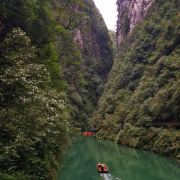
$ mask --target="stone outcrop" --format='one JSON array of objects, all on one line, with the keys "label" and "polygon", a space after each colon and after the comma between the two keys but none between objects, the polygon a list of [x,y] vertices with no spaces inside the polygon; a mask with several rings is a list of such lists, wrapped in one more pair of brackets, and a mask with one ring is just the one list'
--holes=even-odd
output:
[{"label": "stone outcrop", "polygon": [[117,45],[119,46],[121,43],[134,28],[145,16],[148,10],[152,4],[155,0],[117,0],[118,12],[117,31]]},{"label": "stone outcrop", "polygon": [[83,39],[81,31],[78,29],[76,29],[74,33],[74,42],[78,45],[80,49],[83,49]]}]

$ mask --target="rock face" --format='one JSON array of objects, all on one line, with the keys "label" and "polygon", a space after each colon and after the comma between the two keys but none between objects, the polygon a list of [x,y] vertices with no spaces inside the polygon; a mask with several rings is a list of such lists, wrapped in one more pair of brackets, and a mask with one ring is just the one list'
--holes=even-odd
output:
[{"label": "rock face", "polygon": [[74,42],[78,45],[80,49],[83,49],[83,38],[80,30],[78,29],[76,29],[74,35],[75,33],[74,38]]},{"label": "rock face", "polygon": [[[60,10],[62,11],[66,8],[66,12],[59,15],[56,18],[61,25],[63,25],[71,38],[69,38],[69,44],[66,43],[65,50],[61,49],[60,51],[62,55],[60,56],[64,56],[64,51],[68,52],[67,53],[65,59],[66,62],[68,58],[68,63],[64,63],[61,59],[63,69],[63,73],[66,80],[68,84],[68,95],[73,111],[74,126],[79,127],[86,127],[87,123],[97,104],[99,98],[102,93],[104,85],[106,82],[108,74],[112,67],[113,61],[113,56],[112,43],[109,35],[108,30],[102,17],[99,11],[94,4],[93,0],[71,0],[69,4],[66,0],[64,0],[65,6]],[[59,41],[62,43],[67,41],[67,37],[63,41]],[[67,16],[64,20],[64,13]],[[55,1],[56,9],[58,6]],[[75,51],[74,54],[71,52]],[[67,50],[68,47],[69,53]]]},{"label": "rock face", "polygon": [[117,31],[117,41],[118,47],[120,44],[126,37],[134,28],[145,16],[147,11],[154,1],[155,0],[117,0],[118,12]]},{"label": "rock face", "polygon": [[[108,32],[108,30],[100,13],[94,4],[93,0],[83,0],[84,7],[78,8],[80,12],[85,14],[82,19],[82,23],[75,29],[73,35],[73,39],[75,43],[80,51],[82,58],[81,69],[86,85],[80,88],[76,86],[76,91],[80,95],[78,96],[82,101],[82,103],[77,103],[77,98],[76,99],[72,97],[74,103],[74,107],[80,108],[81,113],[77,112],[74,119],[78,119],[78,124],[80,121],[81,126],[85,126],[81,124],[86,124],[86,122],[94,110],[97,104],[99,98],[102,93],[104,85],[107,79],[108,74],[112,67],[113,59],[112,44]],[[77,93],[76,96],[77,97]]]}]

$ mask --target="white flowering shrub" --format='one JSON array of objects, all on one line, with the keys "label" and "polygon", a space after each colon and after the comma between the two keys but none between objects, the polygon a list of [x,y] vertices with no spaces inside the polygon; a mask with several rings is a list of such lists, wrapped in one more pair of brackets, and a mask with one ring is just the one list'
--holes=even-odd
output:
[{"label": "white flowering shrub", "polygon": [[7,173],[25,172],[27,174],[33,179],[47,179],[49,176],[49,169],[53,167],[58,155],[62,150],[67,137],[69,125],[68,121],[69,119],[69,115],[66,103],[66,96],[64,92],[58,92],[49,86],[50,76],[45,66],[40,64],[34,63],[36,58],[36,49],[31,45],[31,41],[21,29],[17,28],[7,35],[7,37],[2,44],[0,59],[0,119],[0,171]]}]

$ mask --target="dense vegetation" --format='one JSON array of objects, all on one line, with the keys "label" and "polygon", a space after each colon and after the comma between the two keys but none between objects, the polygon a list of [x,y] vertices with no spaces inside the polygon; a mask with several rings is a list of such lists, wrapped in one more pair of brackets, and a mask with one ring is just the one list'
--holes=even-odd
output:
[{"label": "dense vegetation", "polygon": [[144,21],[136,27],[134,31],[129,36],[126,41],[122,43],[120,52],[115,61],[103,94],[99,102],[98,108],[92,120],[93,125],[100,128],[99,135],[111,139],[115,139],[120,143],[135,147],[139,147],[179,158],[180,156],[180,148],[178,139],[180,138],[180,133],[179,129],[180,121],[180,46],[180,18],[178,8],[180,5],[178,0],[171,0],[166,1],[162,0],[157,0],[151,8]]},{"label": "dense vegetation", "polygon": [[[11,172],[15,179],[40,179],[44,179],[50,176],[50,168],[56,168],[55,166],[56,157],[61,150],[65,141],[68,129],[68,112],[65,103],[65,96],[63,92],[58,92],[50,87],[50,75],[44,65],[36,63],[35,48],[32,46],[31,41],[21,29],[17,28],[8,33],[1,45],[1,69],[0,82],[1,86],[0,97],[1,102],[0,111],[1,122],[0,123],[0,152],[1,172],[6,173]],[[24,172],[26,176],[19,176],[17,172]],[[9,178],[1,174],[0,175],[1,179]]]},{"label": "dense vegetation", "polygon": [[58,61],[56,46],[54,42],[57,33],[53,26],[57,26],[50,13],[50,7],[48,3],[43,1],[27,1],[2,1],[0,7],[1,24],[0,63],[0,115],[1,119],[0,124],[0,179],[45,179],[52,178],[55,174],[54,172],[57,168],[57,160],[67,138],[69,115],[66,103],[66,94],[64,90],[64,86],[65,82],[62,80],[60,68]]},{"label": "dense vegetation", "polygon": [[113,47],[113,51],[115,55],[117,52],[117,45],[116,40],[117,42],[116,37],[116,32],[112,30],[109,30],[109,35],[111,39]]},{"label": "dense vegetation", "polygon": [[[71,125],[70,124],[82,126],[89,117],[95,106],[108,72],[112,63],[112,53],[111,44],[107,29],[98,11],[95,7],[93,1],[71,0],[40,0],[36,1],[28,0],[18,0],[14,1],[2,0],[0,4],[0,119],[0,179],[22,180],[51,179],[55,178],[57,168],[58,168],[59,157],[65,146]],[[74,41],[74,36],[77,29],[81,30],[84,43],[84,47],[80,48]],[[100,56],[96,59],[94,53],[95,49]],[[95,43],[98,48],[92,49]],[[97,91],[98,87],[101,90]]]}]

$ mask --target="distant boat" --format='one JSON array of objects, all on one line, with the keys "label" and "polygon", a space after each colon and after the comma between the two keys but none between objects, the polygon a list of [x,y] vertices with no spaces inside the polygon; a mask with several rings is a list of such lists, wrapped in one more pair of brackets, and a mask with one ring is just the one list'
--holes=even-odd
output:
[{"label": "distant boat", "polygon": [[108,173],[108,168],[106,164],[104,164],[98,163],[97,165],[97,169],[99,173]]},{"label": "distant boat", "polygon": [[83,136],[94,136],[96,134],[93,132],[83,132]]}]

